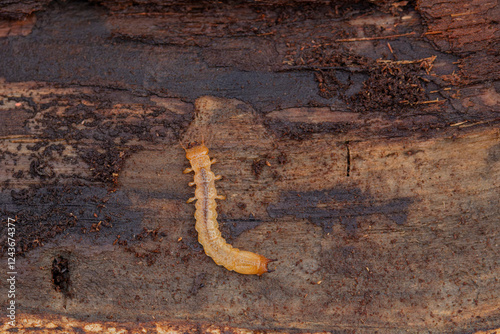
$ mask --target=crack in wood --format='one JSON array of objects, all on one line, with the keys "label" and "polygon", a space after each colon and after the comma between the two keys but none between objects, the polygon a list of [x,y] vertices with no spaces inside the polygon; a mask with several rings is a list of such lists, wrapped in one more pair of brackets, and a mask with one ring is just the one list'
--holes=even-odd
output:
[{"label": "crack in wood", "polygon": [[351,164],[350,154],[349,141],[345,141],[347,142],[345,144],[347,153],[346,170],[346,176],[348,177],[350,176]]}]

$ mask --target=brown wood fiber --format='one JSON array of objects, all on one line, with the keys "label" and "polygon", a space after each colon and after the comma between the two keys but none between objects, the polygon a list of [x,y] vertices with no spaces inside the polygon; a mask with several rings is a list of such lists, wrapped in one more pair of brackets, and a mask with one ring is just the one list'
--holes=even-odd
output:
[{"label": "brown wood fiber", "polygon": [[[123,332],[227,333],[412,332],[495,333],[500,326],[499,242],[500,139],[497,2],[479,0],[463,2],[416,1],[292,2],[275,1],[227,3],[185,2],[13,2],[0,9],[0,244],[5,261],[5,223],[8,217],[17,217],[17,327],[20,331]],[[179,143],[203,138],[218,162],[217,172],[224,176],[216,188],[228,198],[217,205],[221,236],[237,248],[255,250],[275,260],[274,272],[259,276],[236,274],[214,264],[198,242],[193,219],[195,208],[184,201],[190,197],[189,176],[180,174],[188,165]],[[2,313],[1,332],[10,329]],[[7,295],[0,293],[0,304],[5,305]]]}]

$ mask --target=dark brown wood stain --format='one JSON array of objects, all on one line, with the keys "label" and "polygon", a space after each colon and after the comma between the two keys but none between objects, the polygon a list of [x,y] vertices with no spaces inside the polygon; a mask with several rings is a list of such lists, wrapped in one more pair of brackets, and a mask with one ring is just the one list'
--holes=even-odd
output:
[{"label": "dark brown wood stain", "polygon": [[[7,218],[16,218],[18,316],[40,331],[88,332],[91,324],[103,330],[156,331],[160,328],[178,333],[303,332],[359,333],[444,332],[475,332],[500,329],[499,238],[498,231],[500,174],[499,53],[498,3],[490,1],[298,1],[226,1],[121,1],[11,2],[0,6],[0,244],[5,258]],[[236,247],[254,250],[276,260],[273,272],[261,278],[238,275],[213,264],[197,241],[192,206],[184,203],[192,191],[182,170],[187,166],[181,144],[204,141],[218,161],[213,170],[224,177],[216,186],[228,199],[217,204],[222,233]]]}]

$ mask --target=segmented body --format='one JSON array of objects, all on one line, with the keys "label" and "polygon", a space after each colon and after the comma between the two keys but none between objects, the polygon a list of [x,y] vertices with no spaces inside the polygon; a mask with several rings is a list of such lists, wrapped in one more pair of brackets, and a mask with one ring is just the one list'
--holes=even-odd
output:
[{"label": "segmented body", "polygon": [[186,157],[190,161],[192,168],[189,168],[184,171],[186,173],[194,171],[194,182],[190,182],[190,186],[196,185],[195,197],[189,199],[188,203],[196,200],[196,208],[195,215],[196,223],[195,227],[198,233],[198,240],[203,247],[206,254],[214,260],[216,264],[223,266],[227,269],[233,271],[243,274],[255,274],[260,275],[269,271],[267,268],[268,263],[272,261],[260,255],[247,251],[243,251],[233,247],[222,238],[217,221],[216,199],[223,199],[226,197],[217,195],[217,191],[215,187],[215,180],[221,179],[211,171],[211,166],[216,160],[210,160],[208,153],[208,149],[202,144],[186,150]]}]

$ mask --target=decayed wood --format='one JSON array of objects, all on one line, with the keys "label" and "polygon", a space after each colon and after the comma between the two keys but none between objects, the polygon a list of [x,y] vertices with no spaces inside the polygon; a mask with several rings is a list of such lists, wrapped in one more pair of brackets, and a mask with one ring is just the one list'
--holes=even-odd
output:
[{"label": "decayed wood", "polygon": [[[499,7],[485,2],[470,2],[482,15],[485,35],[467,34],[468,25],[456,21],[452,5],[419,1],[416,9],[400,2],[337,6],[298,3],[285,9],[270,1],[257,8],[251,3],[207,5],[189,7],[161,6],[141,7],[109,3],[110,12],[84,4],[55,4],[38,14],[31,24],[4,23],[0,52],[0,202],[1,218],[17,217],[18,327],[48,331],[59,326],[67,331],[160,330],[179,332],[245,331],[290,332],[404,332],[493,332],[500,327],[499,240],[500,139],[498,107],[497,28],[489,18]],[[180,144],[203,139],[218,162],[212,169],[225,177],[215,186],[228,199],[217,206],[224,237],[235,246],[277,259],[272,272],[260,278],[239,275],[217,266],[203,252],[194,229],[193,206],[184,202],[193,194],[182,171],[188,164]],[[458,40],[447,48],[443,39]]]},{"label": "decayed wood", "polygon": [[49,4],[51,0],[30,0],[26,1],[8,0],[2,0],[0,3],[0,19],[13,20],[17,20],[21,21],[24,20],[36,12],[45,9]]},{"label": "decayed wood", "polygon": [[[116,192],[108,193],[85,179],[94,177],[82,161],[72,167],[57,160],[71,156],[71,149],[53,160],[39,163],[47,166],[36,175],[26,169],[15,188],[54,172],[59,184],[45,186],[70,193],[55,198],[64,204],[74,191],[81,204],[64,207],[64,217],[76,216],[75,222],[55,238],[28,253],[27,259],[39,265],[22,265],[23,272],[30,280],[20,284],[19,291],[46,291],[48,295],[32,299],[29,294],[19,296],[20,307],[34,311],[42,308],[76,317],[83,317],[89,304],[109,319],[126,320],[140,312],[142,321],[160,319],[159,310],[171,321],[187,320],[205,323],[215,319],[236,326],[279,328],[286,322],[292,329],[317,330],[346,329],[359,326],[389,330],[433,328],[437,330],[467,329],[492,326],[497,316],[498,284],[495,277],[498,266],[497,244],[499,159],[499,130],[450,127],[448,135],[440,139],[392,139],[350,140],[349,135],[322,134],[300,141],[276,140],[248,105],[238,101],[205,97],[196,101],[197,117],[183,136],[184,140],[198,139],[201,134],[220,163],[214,168],[226,178],[217,184],[220,192],[228,197],[219,210],[227,237],[238,247],[255,250],[279,259],[275,272],[262,278],[241,276],[216,266],[203,253],[196,240],[192,207],[182,201],[190,196],[189,177],[180,173],[186,165],[182,148],[159,141],[130,156],[118,174]],[[53,258],[61,255],[70,260],[71,286],[66,295],[53,289],[50,274]],[[19,164],[17,168],[4,170],[9,174],[30,166],[28,148],[34,142],[17,138],[4,138],[3,151],[18,152],[18,156],[6,159]],[[98,112],[107,115],[127,113],[130,120],[140,115],[129,105]],[[41,196],[36,192],[9,202],[12,214],[33,196]],[[69,168],[85,185],[76,186],[61,176]],[[74,95],[76,91],[51,91],[62,102],[65,94]],[[478,315],[482,318],[471,323],[469,319]],[[120,246],[119,240],[128,240],[128,244]],[[127,306],[108,308],[125,302]],[[141,235],[133,238],[131,231]]]}]

